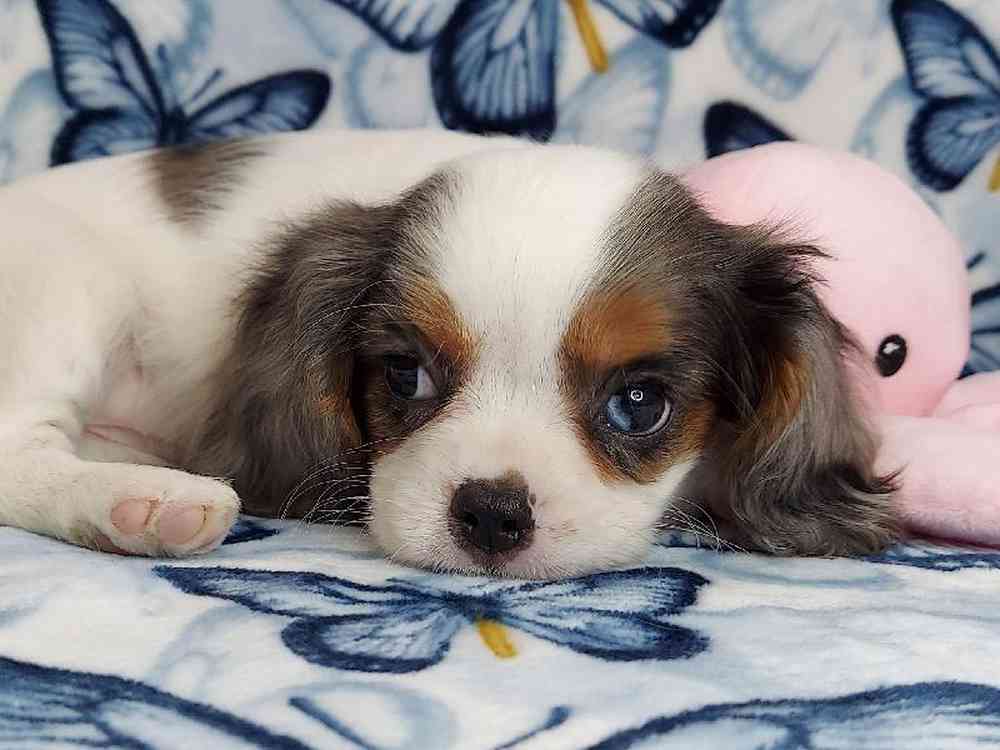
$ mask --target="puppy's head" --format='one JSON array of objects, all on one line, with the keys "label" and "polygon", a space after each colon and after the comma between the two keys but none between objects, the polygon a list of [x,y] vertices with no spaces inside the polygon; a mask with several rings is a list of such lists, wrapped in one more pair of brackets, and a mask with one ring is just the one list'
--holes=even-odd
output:
[{"label": "puppy's head", "polygon": [[858,414],[844,374],[845,334],[817,301],[808,267],[814,249],[789,242],[764,229],[731,227],[712,220],[677,180],[623,156],[572,147],[522,147],[460,160],[387,207],[328,206],[306,222],[323,226],[316,242],[301,242],[285,269],[299,268],[304,288],[283,290],[293,296],[297,318],[285,324],[301,347],[315,347],[311,367],[299,374],[301,403],[315,407],[289,423],[317,438],[299,447],[322,455],[365,455],[364,481],[370,531],[383,550],[401,561],[436,568],[537,577],[564,575],[629,563],[644,554],[659,529],[710,512],[741,544],[780,553],[842,553],[877,549],[892,537],[888,483],[872,473],[875,441]]}]

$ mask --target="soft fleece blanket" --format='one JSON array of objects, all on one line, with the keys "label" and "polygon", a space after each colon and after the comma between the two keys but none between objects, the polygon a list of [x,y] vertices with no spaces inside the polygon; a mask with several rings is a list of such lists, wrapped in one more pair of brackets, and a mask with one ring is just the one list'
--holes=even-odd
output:
[{"label": "soft fleece blanket", "polygon": [[640,567],[555,583],[440,576],[384,563],[355,531],[244,520],[217,553],[193,563],[117,558],[10,531],[0,533],[0,747],[227,748],[703,748],[918,749],[1000,747],[1000,644],[996,609],[1000,554],[915,545],[869,560],[773,559],[701,548],[684,536],[666,538]]},{"label": "soft fleece blanket", "polygon": [[[80,550],[10,529],[0,530],[0,747],[227,748],[576,748],[580,747],[873,748],[962,748],[1000,746],[1000,553],[914,543],[870,560],[779,560],[699,547],[695,536],[668,536],[640,567],[549,584],[439,576],[388,565],[356,531],[245,520],[218,552],[191,562],[127,559]],[[974,319],[968,373],[1000,365],[1000,173],[1000,3],[988,0],[202,0],[5,0],[0,5],[0,178],[8,181],[57,163],[161,145],[308,127],[443,127],[523,133],[545,139],[599,143],[653,155],[669,168],[771,139],[797,138],[862,152],[907,179],[957,232],[967,251]],[[928,128],[929,112],[945,112],[950,128]],[[907,73],[902,49],[915,53],[919,66]]]}]

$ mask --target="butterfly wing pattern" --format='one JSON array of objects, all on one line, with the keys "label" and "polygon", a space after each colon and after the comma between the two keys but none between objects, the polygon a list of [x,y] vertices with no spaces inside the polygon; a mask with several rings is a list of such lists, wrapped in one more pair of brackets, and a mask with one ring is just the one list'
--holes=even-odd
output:
[{"label": "butterfly wing pattern", "polygon": [[638,35],[634,39],[616,51],[612,66],[605,73],[592,73],[566,98],[560,103],[557,127],[552,142],[595,145],[640,154],[654,153],[661,132],[668,96],[670,77],[670,52],[652,39]]},{"label": "butterfly wing pattern", "polygon": [[800,0],[794,3],[776,3],[771,0],[728,0],[723,11],[727,46],[732,60],[742,71],[748,80],[771,98],[786,101],[794,99],[806,91],[825,65],[833,58],[838,46],[848,41],[869,42],[887,22],[885,9],[888,0]]},{"label": "butterfly wing pattern", "polygon": [[707,110],[703,122],[703,133],[708,158],[730,152],[774,142],[792,140],[791,136],[764,116],[741,104],[729,101],[713,103]]},{"label": "butterfly wing pattern", "polygon": [[959,185],[990,151],[1000,144],[1000,62],[995,49],[974,23],[939,0],[895,0],[891,7],[891,14],[904,58],[911,88],[926,100],[912,120],[907,135],[907,156],[910,167],[920,181],[938,191],[949,191]]},{"label": "butterfly wing pattern", "polygon": [[230,600],[254,611],[287,617],[293,621],[282,631],[282,640],[289,649],[311,663],[353,671],[400,673],[418,671],[439,662],[446,655],[452,637],[465,618],[417,590],[391,581],[386,586],[370,586],[320,574],[247,570],[216,567],[190,568],[158,566],[156,573],[187,593]]},{"label": "butterfly wing pattern", "polygon": [[721,4],[721,0],[598,0],[621,19],[641,32],[662,42],[672,48],[683,48],[693,43],[700,33],[715,16]]},{"label": "butterfly wing pattern", "polygon": [[273,75],[230,90],[198,110],[187,119],[180,142],[202,142],[212,140],[247,137],[269,133],[306,129],[315,121],[326,105],[331,89],[330,79],[326,74],[316,71],[300,70]]},{"label": "butterfly wing pattern", "polygon": [[201,568],[157,566],[156,573],[187,593],[229,600],[255,611],[292,619],[282,632],[283,643],[292,651],[311,663],[353,671],[399,673],[419,671],[438,663],[448,654],[452,639],[461,628],[483,619],[496,621],[577,652],[612,661],[688,658],[707,648],[707,639],[690,629],[673,625],[665,620],[691,606],[706,579],[688,571],[671,568],[647,568],[596,574],[566,581],[533,583],[469,579],[429,578],[414,580],[389,579],[384,585],[368,585],[314,573],[280,572],[213,567]]},{"label": "butterfly wing pattern", "polygon": [[565,581],[522,586],[512,592],[498,618],[512,627],[581,653],[611,661],[690,658],[708,648],[708,639],[691,629],[667,623],[667,618],[680,613],[695,602],[698,589],[708,581],[697,573],[675,568],[653,568],[649,567],[595,574]]},{"label": "butterfly wing pattern", "polygon": [[75,111],[54,139],[51,156],[53,165],[156,147],[303,129],[313,124],[325,107],[332,87],[328,76],[320,71],[296,70],[270,76],[233,89],[190,114],[170,95],[173,81],[161,82],[128,21],[108,0],[37,0],[38,10],[50,48],[58,89],[66,103]]},{"label": "butterfly wing pattern", "polygon": [[360,17],[392,47],[400,51],[411,52],[422,50],[434,42],[462,0],[330,0],[336,4]]},{"label": "butterfly wing pattern", "polygon": [[870,562],[887,565],[900,566],[947,572],[973,569],[1000,570],[1000,553],[988,550],[966,549],[921,543],[919,544],[899,544],[880,554],[866,558]]},{"label": "butterfly wing pattern", "polygon": [[162,95],[148,60],[128,22],[114,6],[104,0],[91,3],[84,0],[38,0],[38,10],[51,51],[58,90],[67,104],[75,110],[56,138],[52,150],[52,164],[57,164],[155,146],[158,138],[158,131],[165,115]]},{"label": "butterfly wing pattern", "polygon": [[972,254],[966,262],[972,284],[971,307],[972,329],[970,357],[962,375],[970,375],[976,372],[988,372],[1000,369],[1000,275],[995,264],[990,263],[986,253],[980,251]]},{"label": "butterfly wing pattern", "polygon": [[435,103],[445,127],[479,133],[501,132],[522,134],[541,140],[549,139],[555,126],[555,57],[560,7],[556,3],[519,0],[515,2],[465,2],[460,5],[434,45],[431,56],[431,73]]},{"label": "butterfly wing pattern", "polygon": [[1000,690],[984,685],[955,682],[926,682],[854,693],[828,699],[759,701],[711,705],[692,711],[654,719],[639,727],[621,732],[593,746],[591,750],[626,750],[632,748],[726,747],[732,750],[749,750],[762,748],[879,750],[892,747],[913,750],[968,749],[994,747],[1000,742]]},{"label": "butterfly wing pattern", "polygon": [[[329,0],[365,21],[388,46],[400,52],[414,52],[429,48],[433,99],[441,121],[448,128],[477,133],[504,133],[548,141],[557,128],[556,68],[560,43],[562,3],[545,0],[420,0],[410,3],[399,0]],[[648,38],[670,48],[688,47],[717,13],[722,0],[596,0],[613,15]]]},{"label": "butterfly wing pattern", "polygon": [[289,736],[277,734],[232,714],[198,703],[188,701],[138,682],[117,677],[42,666],[0,657],[0,743],[5,747],[56,748],[79,747],[128,748],[176,747],[207,748],[217,747],[268,750],[308,750],[301,742]]},{"label": "butterfly wing pattern", "polygon": [[258,522],[241,516],[234,524],[229,533],[221,544],[228,545],[240,544],[264,540],[277,535],[280,533],[278,529],[268,527]]}]

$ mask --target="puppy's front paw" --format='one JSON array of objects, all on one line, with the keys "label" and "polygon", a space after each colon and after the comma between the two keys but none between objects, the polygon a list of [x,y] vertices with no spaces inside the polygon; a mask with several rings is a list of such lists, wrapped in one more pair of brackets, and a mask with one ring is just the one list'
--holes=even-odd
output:
[{"label": "puppy's front paw", "polygon": [[227,484],[213,480],[198,478],[191,486],[154,496],[130,496],[117,499],[110,512],[110,532],[105,539],[97,539],[98,546],[113,551],[139,555],[181,557],[210,551],[221,543],[236,519],[240,505],[237,495]]}]

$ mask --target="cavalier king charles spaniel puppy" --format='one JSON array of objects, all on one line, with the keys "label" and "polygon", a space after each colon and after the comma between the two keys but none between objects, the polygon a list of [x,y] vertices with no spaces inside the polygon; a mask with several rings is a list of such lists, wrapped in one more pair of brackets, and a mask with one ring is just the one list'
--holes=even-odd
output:
[{"label": "cavalier king charles spaniel puppy", "polygon": [[324,131],[117,156],[49,170],[0,189],[5,224],[0,304],[0,523],[90,547],[128,554],[182,556],[213,550],[239,513],[361,521],[384,553],[400,562],[441,570],[538,578],[567,576],[640,560],[661,529],[708,518],[731,544],[777,554],[850,554],[876,551],[894,539],[893,478],[874,473],[877,440],[848,384],[852,342],[819,301],[811,263],[822,251],[773,226],[730,226],[713,219],[678,179],[639,158],[589,147],[547,145],[437,131],[352,132]]}]

